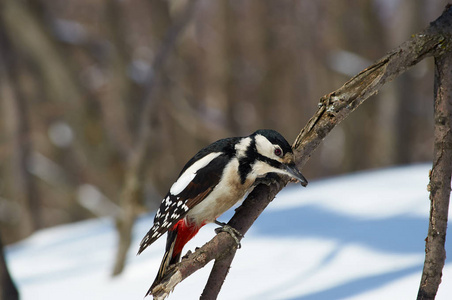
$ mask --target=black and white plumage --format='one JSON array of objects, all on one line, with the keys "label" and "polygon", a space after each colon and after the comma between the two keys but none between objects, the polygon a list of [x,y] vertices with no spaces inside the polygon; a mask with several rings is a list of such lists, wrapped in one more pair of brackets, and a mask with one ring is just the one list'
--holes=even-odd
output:
[{"label": "black and white plumage", "polygon": [[151,244],[167,231],[168,233],[166,251],[156,279],[148,292],[162,279],[168,266],[179,261],[182,248],[198,231],[204,224],[213,222],[253,189],[257,179],[265,177],[268,173],[277,173],[287,175],[299,181],[306,187],[307,181],[295,166],[294,157],[291,146],[279,133],[273,130],[259,130],[246,137],[233,137],[220,140],[202,149],[185,165],[176,181],[171,187],[155,216],[153,225],[141,242],[138,254]]}]

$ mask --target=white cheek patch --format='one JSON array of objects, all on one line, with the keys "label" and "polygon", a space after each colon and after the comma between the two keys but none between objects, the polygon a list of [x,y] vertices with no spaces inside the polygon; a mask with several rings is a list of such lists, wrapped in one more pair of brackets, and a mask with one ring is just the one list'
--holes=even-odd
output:
[{"label": "white cheek patch", "polygon": [[183,191],[190,183],[196,175],[197,171],[206,166],[214,159],[219,156],[222,152],[214,152],[216,153],[211,153],[205,156],[186,169],[182,175],[178,179],[170,188],[170,194],[177,195]]},{"label": "white cheek patch", "polygon": [[261,161],[256,161],[252,168],[254,173],[254,176],[259,177],[263,176],[269,173],[280,173],[284,174],[284,172],[280,169],[275,168]]},{"label": "white cheek patch", "polygon": [[276,156],[274,153],[275,146],[266,138],[258,133],[255,138],[256,142],[256,146],[257,152],[264,156],[278,161],[282,161],[280,157]]}]

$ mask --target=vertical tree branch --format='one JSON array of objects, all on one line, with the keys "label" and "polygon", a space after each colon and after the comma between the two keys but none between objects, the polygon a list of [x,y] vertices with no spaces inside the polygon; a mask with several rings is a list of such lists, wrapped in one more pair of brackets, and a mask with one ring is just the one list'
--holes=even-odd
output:
[{"label": "vertical tree branch", "polygon": [[225,257],[216,259],[213,267],[205,287],[201,295],[200,300],[205,300],[216,299],[219,293],[227,275],[229,271],[230,267],[235,255],[235,250],[234,252]]},{"label": "vertical tree branch", "polygon": [[442,271],[446,257],[445,244],[451,187],[452,161],[452,54],[450,51],[438,57],[435,57],[435,79],[434,119],[435,123],[434,132],[434,150],[433,167],[430,174],[430,182],[428,186],[430,193],[430,213],[428,235],[426,240],[425,259],[421,281],[417,299],[422,300],[435,298],[440,282],[441,284]]}]

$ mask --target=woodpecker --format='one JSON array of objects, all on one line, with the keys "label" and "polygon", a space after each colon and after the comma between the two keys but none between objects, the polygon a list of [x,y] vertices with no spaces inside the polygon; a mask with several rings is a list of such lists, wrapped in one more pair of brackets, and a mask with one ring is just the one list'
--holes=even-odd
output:
[{"label": "woodpecker", "polygon": [[274,173],[286,175],[298,181],[305,187],[308,182],[295,165],[292,148],[282,135],[273,130],[261,129],[245,137],[232,137],[219,140],[202,149],[191,159],[186,163],[175,182],[163,200],[155,216],[153,225],[140,243],[139,254],[166,232],[168,233],[165,253],[162,260],[157,276],[146,295],[150,295],[153,288],[161,281],[170,265],[179,262],[184,245],[206,224],[214,222],[220,224],[216,219],[244,197],[260,182],[265,180],[267,174]]}]

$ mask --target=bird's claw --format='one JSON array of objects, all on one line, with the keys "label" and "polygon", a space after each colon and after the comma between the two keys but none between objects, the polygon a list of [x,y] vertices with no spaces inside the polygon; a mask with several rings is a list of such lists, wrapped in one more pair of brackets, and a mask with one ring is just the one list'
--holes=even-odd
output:
[{"label": "bird's claw", "polygon": [[225,223],[215,221],[216,224],[222,226],[215,229],[216,234],[218,234],[221,232],[226,232],[230,234],[231,236],[235,241],[237,245],[237,249],[240,249],[241,247],[240,239],[243,238],[243,235],[236,229]]}]

